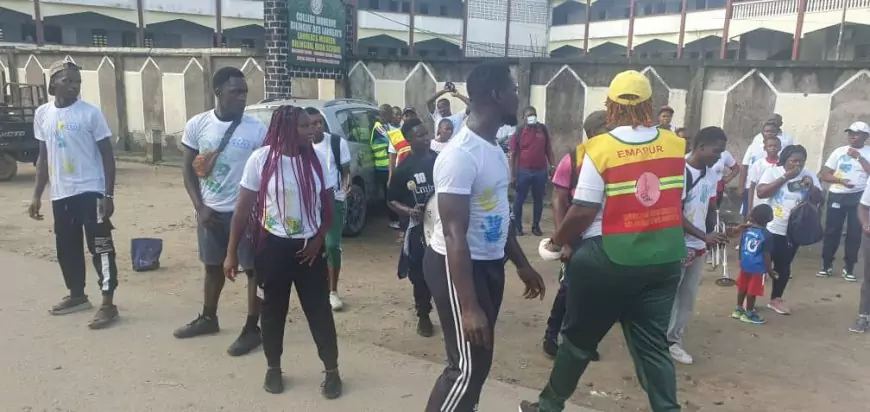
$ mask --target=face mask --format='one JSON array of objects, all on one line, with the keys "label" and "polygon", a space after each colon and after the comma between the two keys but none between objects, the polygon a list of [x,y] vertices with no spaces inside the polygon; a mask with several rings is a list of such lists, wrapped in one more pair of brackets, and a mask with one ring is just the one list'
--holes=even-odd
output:
[{"label": "face mask", "polygon": [[533,125],[537,123],[537,117],[533,115],[532,116],[528,116],[526,119],[528,125]]}]

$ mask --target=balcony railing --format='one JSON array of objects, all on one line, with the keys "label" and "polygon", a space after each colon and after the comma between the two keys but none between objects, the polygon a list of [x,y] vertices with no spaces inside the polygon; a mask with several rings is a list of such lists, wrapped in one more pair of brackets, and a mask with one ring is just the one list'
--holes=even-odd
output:
[{"label": "balcony railing", "polygon": [[[742,19],[750,19],[764,17],[780,16],[798,14],[798,0],[759,0],[755,1],[736,3],[733,6],[733,19],[737,20]],[[870,0],[809,0],[807,4],[807,12],[809,13],[834,11],[841,10],[845,7],[848,9],[870,8]]]}]

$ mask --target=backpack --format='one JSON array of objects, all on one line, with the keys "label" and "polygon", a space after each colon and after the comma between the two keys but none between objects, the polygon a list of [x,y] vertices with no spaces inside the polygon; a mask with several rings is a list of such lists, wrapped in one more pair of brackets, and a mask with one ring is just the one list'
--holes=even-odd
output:
[{"label": "backpack", "polygon": [[705,178],[707,171],[707,167],[701,170],[700,175],[697,180],[692,180],[692,174],[687,166],[685,169],[685,199],[683,199],[683,205],[689,199],[689,195],[693,189],[701,180]]},{"label": "backpack", "polygon": [[330,134],[330,143],[332,151],[334,161],[336,165],[336,169],[338,173],[338,178],[340,182],[341,179],[341,174],[342,166],[341,162],[340,149],[341,137],[336,134]]},{"label": "backpack", "polygon": [[821,213],[818,207],[808,202],[801,202],[792,210],[788,220],[787,233],[788,238],[795,246],[807,246],[817,243],[823,239],[824,235],[824,230],[821,221]]}]

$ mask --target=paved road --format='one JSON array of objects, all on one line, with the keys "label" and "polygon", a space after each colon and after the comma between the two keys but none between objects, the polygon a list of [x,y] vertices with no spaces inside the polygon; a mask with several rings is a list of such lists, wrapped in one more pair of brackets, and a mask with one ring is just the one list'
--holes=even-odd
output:
[{"label": "paved road", "polygon": [[[112,329],[92,332],[85,327],[91,313],[81,313],[60,317],[49,316],[46,311],[64,292],[56,264],[1,252],[3,286],[0,290],[0,317],[4,338],[0,340],[0,362],[3,373],[0,382],[1,411],[67,411],[86,412],[151,411],[169,412],[184,411],[338,411],[371,412],[421,411],[434,378],[440,371],[441,366],[369,345],[342,340],[340,364],[345,383],[345,395],[338,400],[328,402],[319,396],[321,366],[305,322],[292,322],[288,329],[283,363],[285,374],[289,376],[288,389],[283,395],[269,395],[261,389],[265,361],[260,350],[244,358],[229,358],[224,351],[239,329],[242,319],[223,318],[224,332],[217,336],[179,342],[172,337],[171,330],[184,322],[195,302],[182,302],[178,297],[155,293],[142,287],[122,285],[118,297],[122,321]],[[531,399],[536,391],[490,381],[485,390],[480,408],[481,412],[513,412],[520,398]],[[96,292],[91,270],[89,277],[90,291]]]}]

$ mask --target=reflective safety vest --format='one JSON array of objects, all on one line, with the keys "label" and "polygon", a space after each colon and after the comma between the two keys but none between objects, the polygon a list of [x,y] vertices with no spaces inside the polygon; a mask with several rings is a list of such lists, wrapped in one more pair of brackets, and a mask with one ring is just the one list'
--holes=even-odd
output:
[{"label": "reflective safety vest", "polygon": [[397,166],[411,153],[411,149],[410,145],[404,137],[400,129],[394,129],[389,131],[388,132],[388,137],[393,147],[396,151],[397,157],[395,166]]},{"label": "reflective safety vest", "polygon": [[682,223],[682,199],[685,174],[685,141],[670,131],[660,129],[657,136],[647,143],[631,143],[623,141],[611,134],[600,135],[584,143],[586,153],[593,165],[601,175],[605,188],[605,200],[602,215],[602,243],[604,251],[612,262],[625,266],[646,266],[680,261],[686,257],[686,253]]},{"label": "reflective safety vest", "polygon": [[388,141],[384,140],[376,139],[378,135],[387,136],[387,129],[380,121],[376,121],[372,129],[370,136],[370,146],[372,151],[375,169],[385,170],[389,168]]}]

